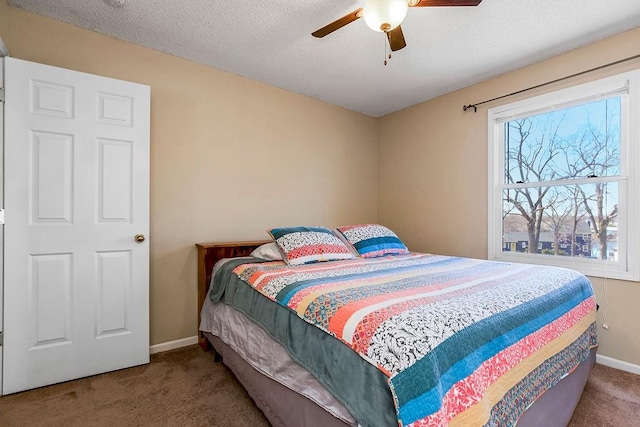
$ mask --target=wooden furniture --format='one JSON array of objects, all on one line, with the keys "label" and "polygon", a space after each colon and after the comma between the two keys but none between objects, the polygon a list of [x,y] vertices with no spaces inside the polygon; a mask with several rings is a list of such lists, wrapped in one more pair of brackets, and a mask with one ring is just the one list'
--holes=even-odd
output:
[{"label": "wooden furniture", "polygon": [[[268,240],[262,241],[226,242],[216,243],[204,243],[196,244],[198,252],[198,328],[201,320],[201,310],[209,291],[213,267],[218,260],[225,258],[249,256],[252,251],[262,245],[271,242]],[[212,349],[209,342],[199,330],[199,345],[206,351]]]}]

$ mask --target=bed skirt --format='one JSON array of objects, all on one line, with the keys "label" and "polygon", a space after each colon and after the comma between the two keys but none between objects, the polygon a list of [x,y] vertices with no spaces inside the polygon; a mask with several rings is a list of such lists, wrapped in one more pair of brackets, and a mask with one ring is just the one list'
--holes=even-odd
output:
[{"label": "bed skirt", "polygon": [[256,404],[263,412],[273,427],[301,426],[310,427],[340,427],[353,426],[352,424],[348,424],[326,411],[314,402],[261,373],[255,369],[220,339],[207,332],[203,333],[222,357],[223,362],[234,374]]},{"label": "bed skirt", "polygon": [[[337,427],[354,426],[337,418],[309,399],[299,394],[256,370],[219,338],[208,332],[203,333],[222,357],[225,364],[233,373],[273,426]],[[564,427],[568,424],[579,401],[596,357],[596,349],[593,348],[588,359],[580,364],[574,371],[545,393],[526,411],[517,424],[518,427]]]}]

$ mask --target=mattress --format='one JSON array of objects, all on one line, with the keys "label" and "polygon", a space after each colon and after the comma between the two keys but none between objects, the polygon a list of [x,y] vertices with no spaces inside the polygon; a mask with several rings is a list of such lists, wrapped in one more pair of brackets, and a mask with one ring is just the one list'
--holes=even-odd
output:
[{"label": "mattress", "polygon": [[277,305],[253,289],[232,273],[237,266],[247,263],[247,259],[231,259],[219,266],[219,271],[213,276],[210,297],[212,301],[229,305],[249,318],[267,332],[269,336],[285,348],[290,358],[309,372],[354,416],[359,424],[364,426],[397,425],[393,399],[388,387],[386,376],[374,366],[362,359],[348,347],[335,338],[316,328],[310,328],[308,324],[288,310]]},{"label": "mattress", "polygon": [[[325,411],[321,406],[256,370],[219,338],[208,332],[203,332],[207,339],[223,358],[225,364],[234,374],[274,427],[304,426],[309,427],[353,427],[353,423],[347,423]],[[567,426],[578,403],[596,358],[596,349],[592,349],[589,359],[583,362],[571,373],[537,399],[533,405],[529,407],[517,423],[517,427],[562,427]]]},{"label": "mattress", "polygon": [[[202,330],[207,330],[220,337],[255,368],[269,377],[278,378],[279,382],[313,400],[347,423],[352,424],[354,416],[361,425],[397,425],[393,388],[389,388],[389,377],[381,367],[346,345],[332,333],[317,327],[309,327],[310,322],[290,307],[279,306],[270,301],[269,294],[255,291],[247,277],[258,278],[262,269],[272,275],[283,266],[269,265],[260,266],[257,262],[251,262],[250,274],[242,281],[242,271],[247,272],[246,259],[227,262],[221,272],[227,277],[215,276],[220,283],[212,287],[211,300],[221,301],[217,304],[207,303],[203,309]],[[265,351],[260,352],[260,347],[269,345],[266,338],[251,330],[258,323],[269,336],[280,343],[279,356],[265,362]],[[299,365],[297,371],[288,366],[272,366],[273,359],[285,360],[287,352]],[[225,305],[233,306],[233,311],[247,314],[251,320],[234,317]],[[556,383],[578,364],[564,368],[566,372],[557,371]],[[581,284],[584,295],[580,299],[588,300],[590,285]],[[300,282],[285,282],[279,291],[290,286],[300,288]],[[554,270],[553,274],[560,277],[569,273]],[[306,283],[318,284],[305,275]],[[557,359],[551,363],[563,364],[565,359]],[[322,277],[320,281],[325,283],[335,281]],[[533,380],[541,378],[538,373],[528,379]],[[482,271],[473,271],[474,275],[484,276]],[[212,313],[220,312],[220,318],[216,320]],[[243,343],[238,340],[241,336],[248,337]],[[341,272],[332,277],[346,276]],[[586,358],[583,350],[578,357]],[[482,268],[489,268],[486,264],[482,264]],[[448,261],[453,263],[466,261]],[[572,280],[577,278],[569,274]],[[233,325],[243,330],[238,331]],[[224,317],[231,319],[225,322]]]},{"label": "mattress", "polygon": [[354,426],[358,425],[350,412],[327,391],[310,372],[291,359],[285,348],[271,337],[266,331],[245,315],[225,303],[214,303],[208,298],[203,306],[200,329],[213,335],[222,341],[255,370],[310,400],[346,424]]}]

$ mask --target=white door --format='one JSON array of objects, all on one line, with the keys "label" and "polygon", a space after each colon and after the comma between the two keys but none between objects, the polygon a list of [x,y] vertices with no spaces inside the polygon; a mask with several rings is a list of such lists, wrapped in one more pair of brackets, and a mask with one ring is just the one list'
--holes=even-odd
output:
[{"label": "white door", "polygon": [[[0,100],[0,170],[1,172],[4,163],[2,159],[4,152],[2,147],[4,146],[4,102]],[[2,335],[3,329],[3,277],[0,276],[0,336]],[[4,58],[0,47],[0,88],[4,88]],[[3,264],[3,255],[4,250],[2,246],[4,230],[0,224],[0,272],[3,271],[2,262]],[[4,186],[2,183],[4,176],[0,171],[0,207],[3,209],[4,198],[3,195]],[[0,395],[2,388],[2,358],[3,352],[2,339],[0,339]]]},{"label": "white door", "polygon": [[4,319],[3,394],[9,393],[149,362],[148,241],[135,242],[134,235],[148,236],[149,226],[149,153],[150,89],[146,86],[13,59],[5,58],[5,168]]}]

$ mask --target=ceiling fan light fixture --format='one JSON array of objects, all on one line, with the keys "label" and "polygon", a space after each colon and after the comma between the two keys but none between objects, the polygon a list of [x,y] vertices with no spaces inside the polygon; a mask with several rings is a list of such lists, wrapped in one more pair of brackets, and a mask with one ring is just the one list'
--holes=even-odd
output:
[{"label": "ceiling fan light fixture", "polygon": [[408,7],[407,0],[368,0],[365,4],[362,11],[363,18],[365,22],[372,30],[380,32],[387,32],[393,30],[401,24],[407,15]]}]

